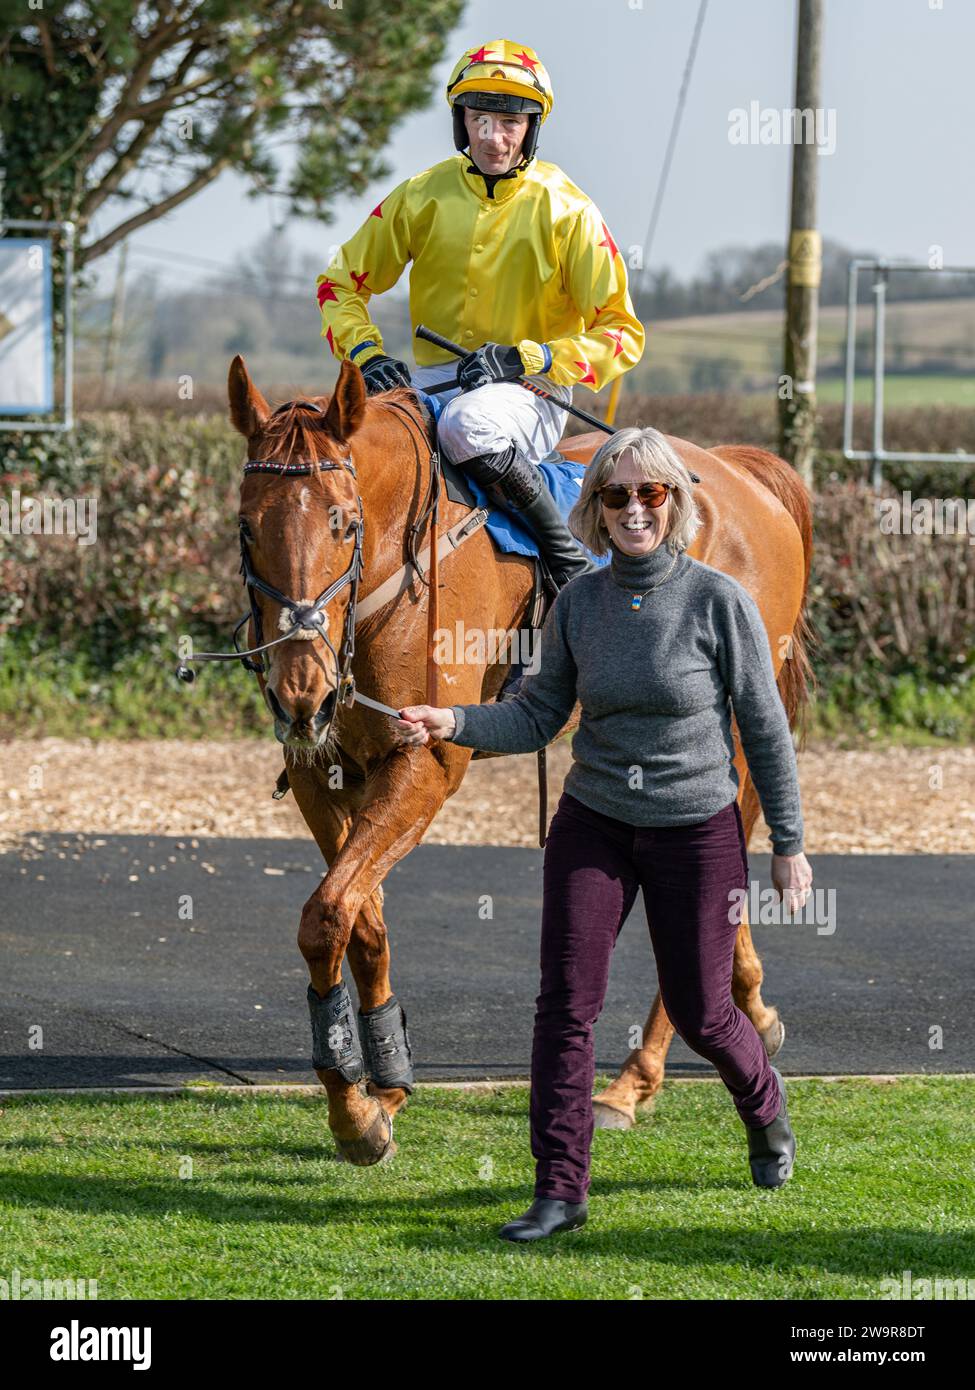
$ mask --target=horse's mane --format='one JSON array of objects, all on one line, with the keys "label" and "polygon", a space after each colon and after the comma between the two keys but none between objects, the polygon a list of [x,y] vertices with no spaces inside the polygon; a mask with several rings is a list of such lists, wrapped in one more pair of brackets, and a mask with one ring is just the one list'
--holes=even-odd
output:
[{"label": "horse's mane", "polygon": [[[326,429],[324,415],[307,408],[309,402],[326,412],[331,396],[298,395],[275,410],[265,424],[262,433],[268,457],[286,463],[299,458],[321,459],[334,456],[338,444]],[[367,412],[377,409],[387,409],[391,405],[404,408],[426,435],[430,431],[431,417],[425,405],[410,387],[398,387],[369,399],[366,406]]]}]

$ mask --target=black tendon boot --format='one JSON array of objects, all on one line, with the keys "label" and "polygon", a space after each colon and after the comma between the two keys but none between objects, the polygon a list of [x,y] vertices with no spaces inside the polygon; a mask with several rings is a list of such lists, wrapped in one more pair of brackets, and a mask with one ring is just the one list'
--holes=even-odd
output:
[{"label": "black tendon boot", "polygon": [[560,589],[573,578],[598,568],[584,553],[579,543],[568,529],[538,467],[522,456],[512,445],[506,450],[460,461],[459,466],[489,493],[491,500],[525,523],[535,536],[556,588]]},{"label": "black tendon boot", "polygon": [[787,1112],[784,1082],[778,1069],[771,1067],[779,1086],[781,1101],[778,1113],[768,1125],[758,1128],[747,1127],[749,1159],[753,1182],[759,1187],[776,1188],[781,1186],[791,1177],[796,1150],[796,1143]]},{"label": "black tendon boot", "polygon": [[383,1089],[401,1088],[411,1095],[415,1088],[412,1053],[405,1012],[393,994],[383,1005],[357,1015],[357,1025],[364,1058],[364,1064],[373,1083]]}]

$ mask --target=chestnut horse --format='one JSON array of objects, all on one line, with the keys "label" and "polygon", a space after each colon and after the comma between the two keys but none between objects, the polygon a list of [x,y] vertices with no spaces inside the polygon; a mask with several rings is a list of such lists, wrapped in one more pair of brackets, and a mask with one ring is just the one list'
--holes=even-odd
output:
[{"label": "chestnut horse", "polygon": [[[343,958],[348,957],[363,1015],[393,1000],[382,884],[389,871],[419,842],[445,802],[459,788],[474,751],[443,740],[412,747],[398,742],[388,715],[336,699],[336,665],[350,593],[346,587],[324,611],[330,647],[319,640],[283,640],[273,647],[262,689],[273,714],[294,796],[329,868],[303,908],[297,942],[320,1000],[341,983]],[[416,522],[431,482],[427,419],[415,396],[405,388],[367,399],[361,372],[344,361],[333,394],[290,403],[273,414],[238,355],[231,364],[228,386],[232,423],[248,441],[251,458],[280,462],[324,461],[327,469],[296,478],[280,472],[249,472],[242,481],[240,505],[253,573],[282,594],[307,604],[349,569],[352,540],[334,517],[363,517],[360,603],[405,564],[408,528]],[[781,695],[793,727],[807,698],[808,640],[805,600],[811,553],[811,512],[808,493],[792,469],[778,457],[751,447],[704,449],[670,437],[683,462],[701,477],[695,492],[704,523],[689,554],[737,578],[756,600],[766,627]],[[532,564],[523,556],[498,553],[483,527],[440,564],[440,630],[516,631],[524,621],[532,589]],[[352,669],[360,692],[395,708],[426,701],[427,590],[411,570],[409,587],[357,624]],[[328,1120],[340,1157],[365,1167],[393,1151],[392,1119],[413,1087],[347,1081],[337,1067],[315,1069],[328,1095]],[[641,1043],[596,1103],[598,1123],[625,1128],[659,1090],[673,1029],[657,995]],[[761,998],[762,969],[743,915],[734,958],[733,995],[774,1056],[783,1038],[778,1013]],[[440,704],[480,703],[496,698],[508,668],[492,651],[479,666],[464,652],[439,668]],[[741,807],[747,838],[760,810],[735,733]],[[254,594],[263,635],[289,631],[290,616],[270,596]],[[603,437],[591,434],[564,442],[563,454],[586,463]],[[461,520],[470,509],[441,495],[440,531]]]}]

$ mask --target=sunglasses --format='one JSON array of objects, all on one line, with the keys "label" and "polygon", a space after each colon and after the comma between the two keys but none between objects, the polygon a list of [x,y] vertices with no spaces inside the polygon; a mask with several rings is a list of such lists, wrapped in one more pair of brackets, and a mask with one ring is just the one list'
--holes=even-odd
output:
[{"label": "sunglasses", "polygon": [[635,493],[643,506],[654,508],[662,506],[673,486],[672,484],[657,482],[648,482],[636,488],[628,487],[621,484],[607,484],[595,490],[606,508],[612,510],[619,510],[626,507],[631,496]]}]

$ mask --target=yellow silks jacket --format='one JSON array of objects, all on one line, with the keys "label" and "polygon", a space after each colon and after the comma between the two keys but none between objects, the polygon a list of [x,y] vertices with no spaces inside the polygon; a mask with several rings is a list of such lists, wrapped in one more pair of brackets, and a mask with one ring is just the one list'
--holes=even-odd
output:
[{"label": "yellow silks jacket", "polygon": [[[628,294],[625,262],[595,204],[554,164],[532,160],[526,168],[498,179],[490,198],[484,176],[470,172],[470,155],[460,153],[401,183],[378,205],[317,281],[323,335],[338,358],[350,357],[360,366],[384,351],[381,333],[368,315],[369,298],[394,286],[410,260],[410,309],[414,329],[420,322],[472,351],[489,341],[517,346],[529,375],[545,372],[555,383],[598,390],[641,360],[646,337]],[[421,367],[456,360],[423,339],[414,339],[415,358]]]}]

